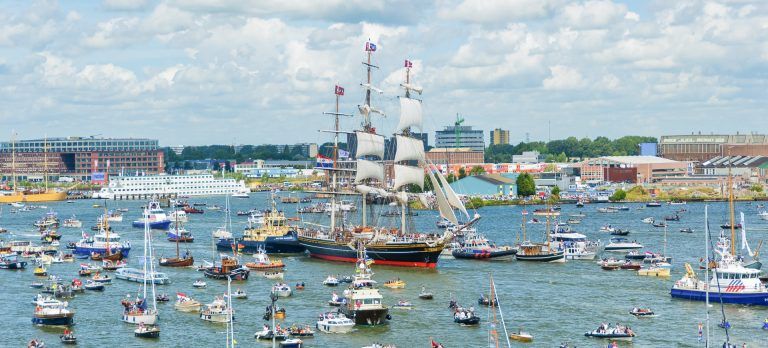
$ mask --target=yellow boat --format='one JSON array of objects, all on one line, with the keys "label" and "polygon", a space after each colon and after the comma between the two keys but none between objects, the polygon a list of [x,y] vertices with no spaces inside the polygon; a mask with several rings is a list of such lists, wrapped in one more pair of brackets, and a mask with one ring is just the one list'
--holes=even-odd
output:
[{"label": "yellow boat", "polygon": [[650,266],[652,267],[644,268],[638,270],[638,275],[643,276],[668,277],[670,276],[670,270],[671,269],[662,267],[654,266]]},{"label": "yellow boat", "polygon": [[530,334],[524,331],[523,332],[521,327],[517,332],[513,332],[509,334],[509,338],[516,341],[523,342],[532,342],[534,337]]},{"label": "yellow boat", "polygon": [[13,193],[6,195],[0,195],[0,203],[10,203],[33,202],[40,202],[63,201],[67,199],[67,192],[57,192],[53,190],[48,190],[45,192],[37,193],[23,192],[25,193],[19,192]]},{"label": "yellow boat", "polygon": [[47,274],[47,270],[43,267],[38,267],[34,269],[34,275],[37,276],[46,276]]},{"label": "yellow boat", "polygon": [[385,281],[384,286],[393,289],[400,289],[405,288],[406,284],[406,282],[402,280],[398,279],[393,280]]}]

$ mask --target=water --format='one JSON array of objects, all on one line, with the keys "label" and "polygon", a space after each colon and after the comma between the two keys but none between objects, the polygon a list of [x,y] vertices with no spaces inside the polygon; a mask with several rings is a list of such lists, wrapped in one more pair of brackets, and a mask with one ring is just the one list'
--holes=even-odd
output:
[{"label": "water", "polygon": [[[361,347],[376,342],[393,343],[400,347],[428,346],[431,338],[452,347],[473,347],[485,345],[487,340],[487,308],[475,305],[480,293],[488,291],[489,274],[493,274],[508,328],[512,330],[522,326],[536,337],[530,347],[553,347],[566,340],[580,347],[596,347],[607,343],[582,336],[602,322],[621,323],[631,326],[638,335],[633,344],[638,347],[698,347],[697,324],[704,321],[704,303],[674,300],[669,295],[669,289],[683,274],[685,261],[695,265],[703,252],[703,203],[693,203],[683,206],[668,206],[638,210],[639,204],[631,204],[632,211],[611,214],[597,213],[595,204],[578,209],[574,206],[563,206],[563,216],[579,211],[587,214],[582,223],[573,227],[593,240],[607,240],[610,236],[598,228],[608,223],[633,230],[627,238],[641,242],[649,250],[662,252],[663,230],[640,222],[649,215],[659,219],[679,208],[687,209],[680,222],[671,222],[668,231],[668,252],[674,259],[672,276],[668,279],[638,276],[632,271],[604,271],[592,261],[570,261],[564,264],[550,264],[461,260],[441,260],[437,270],[411,269],[375,266],[375,278],[381,282],[398,276],[408,282],[407,289],[381,289],[386,304],[392,305],[399,299],[409,299],[416,307],[412,311],[391,310],[393,319],[389,325],[377,327],[361,327],[349,335],[331,335],[320,333],[303,341],[310,347]],[[134,326],[122,323],[120,299],[139,290],[139,284],[116,280],[102,293],[88,292],[68,301],[76,312],[74,329],[81,346],[107,346],[117,344],[133,346],[217,346],[225,343],[225,326],[201,321],[196,314],[174,311],[173,302],[159,304],[161,339],[152,341],[132,337]],[[283,257],[287,267],[285,282],[292,286],[297,282],[306,282],[306,289],[278,302],[288,310],[283,325],[295,323],[314,325],[318,314],[331,309],[326,304],[333,289],[340,293],[342,288],[325,288],[321,283],[328,274],[352,274],[353,264],[324,262],[303,256]],[[3,345],[20,346],[36,336],[51,344],[57,342],[62,329],[34,327],[30,322],[33,308],[29,301],[37,292],[28,285],[35,279],[31,267],[22,272],[0,271],[0,306],[5,309],[6,331]],[[236,338],[240,346],[267,347],[272,343],[254,341],[253,335],[264,323],[262,317],[272,282],[253,274],[249,281],[231,285],[248,291],[249,299],[234,299]],[[733,342],[751,347],[768,347],[768,334],[760,329],[768,309],[727,305],[725,311],[733,327],[730,331]],[[520,207],[482,207],[479,229],[500,244],[515,242],[520,232]],[[226,291],[226,282],[207,279],[208,288],[194,290],[192,283],[203,276],[194,269],[157,268],[169,275],[174,283],[156,288],[172,296],[181,291],[206,304]],[[182,252],[188,248],[198,262],[212,259],[210,232],[223,223],[224,213],[207,211],[201,215],[191,215],[187,227],[196,237],[195,243],[182,245]],[[0,224],[16,234],[2,236],[5,240],[28,239],[38,242],[33,222],[44,214],[43,210],[10,214],[8,207],[4,207]],[[131,221],[140,217],[141,201],[121,201],[108,204],[131,209],[122,222],[113,224],[114,229],[133,244],[130,265],[139,268],[136,258],[142,254],[142,230],[130,227]],[[79,201],[73,204],[47,203],[63,220],[75,213],[88,229],[103,210],[90,207],[96,201]],[[464,306],[474,305],[483,321],[479,327],[461,327],[454,323],[447,307],[452,295]],[[768,225],[757,218],[757,204],[737,203],[737,211],[745,212],[752,248],[766,235]],[[255,194],[249,199],[232,199],[233,211],[267,207],[267,194]],[[72,263],[50,265],[49,272],[67,279],[76,278],[80,259]],[[711,226],[715,228],[727,220],[727,203],[710,203]],[[156,256],[175,254],[175,244],[167,241],[164,232],[155,231]],[[422,212],[412,221],[419,230],[435,231],[436,212]],[[724,342],[724,330],[715,327],[720,318],[720,307],[716,304],[710,310],[714,347]],[[659,317],[638,320],[627,313],[634,305],[654,308]],[[79,238],[80,230],[61,228],[63,245]],[[543,240],[544,225],[528,225],[529,238]],[[416,298],[423,284],[436,295],[434,300],[427,301]],[[189,200],[224,206],[224,197],[209,197]],[[233,230],[239,233],[246,224],[246,218],[233,216]],[[396,225],[399,218],[378,218],[383,225]],[[683,227],[692,227],[697,232],[690,234],[677,232]],[[293,211],[296,207],[278,203],[283,210]]]}]

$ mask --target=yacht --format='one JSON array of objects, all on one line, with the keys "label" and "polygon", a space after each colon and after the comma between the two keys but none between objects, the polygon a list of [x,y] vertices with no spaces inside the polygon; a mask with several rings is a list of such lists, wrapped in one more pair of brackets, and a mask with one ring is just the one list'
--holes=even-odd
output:
[{"label": "yacht", "polygon": [[318,330],[327,333],[347,333],[352,331],[355,325],[355,322],[345,316],[344,314],[336,312],[330,312],[322,314],[321,319],[317,321],[316,326]]},{"label": "yacht", "polygon": [[567,228],[558,228],[551,236],[553,244],[556,244],[558,248],[564,250],[565,258],[572,260],[593,260],[600,247],[600,243],[589,241],[584,234],[574,232]]},{"label": "yacht", "polygon": [[164,175],[129,176],[122,176],[110,177],[108,186],[93,194],[93,198],[102,199],[112,199],[123,196],[140,196],[163,195],[194,196],[223,195],[230,195],[238,192],[247,191],[244,181],[238,181],[234,179],[217,179],[211,174],[189,175]]},{"label": "yacht", "polygon": [[133,227],[140,228],[144,228],[146,222],[148,222],[150,229],[158,229],[165,230],[169,229],[170,225],[172,221],[165,212],[160,206],[159,202],[154,200],[149,202],[148,209],[148,214],[144,217],[140,218],[132,223]]},{"label": "yacht", "polygon": [[637,250],[643,248],[643,245],[636,242],[631,242],[625,238],[611,238],[610,243],[606,245],[604,250],[607,252],[628,252],[633,250]]},{"label": "yacht", "polygon": [[32,319],[32,323],[38,325],[67,326],[74,324],[74,311],[67,309],[69,303],[49,298],[37,302],[34,314]]},{"label": "yacht", "polygon": [[383,304],[383,298],[372,277],[374,273],[367,261],[364,247],[360,243],[354,279],[348,289],[344,291],[346,305],[342,305],[340,309],[345,316],[354,320],[354,324],[361,325],[380,325],[386,323],[390,316],[388,313],[388,307]]},{"label": "yacht", "polygon": [[249,198],[249,195],[250,191],[248,188],[244,187],[237,190],[237,191],[232,193],[231,196],[234,198]]},{"label": "yacht", "polygon": [[200,313],[200,319],[207,321],[219,323],[225,323],[229,322],[230,315],[232,315],[234,320],[233,312],[232,308],[229,307],[227,303],[222,297],[216,297],[212,303],[206,304],[204,309]]},{"label": "yacht", "polygon": [[140,269],[134,268],[124,268],[117,269],[114,274],[116,279],[121,279],[140,283],[144,282],[145,277],[150,280],[155,284],[163,285],[164,284],[170,284],[171,282],[167,275],[161,272],[154,272],[146,276],[144,271]]}]

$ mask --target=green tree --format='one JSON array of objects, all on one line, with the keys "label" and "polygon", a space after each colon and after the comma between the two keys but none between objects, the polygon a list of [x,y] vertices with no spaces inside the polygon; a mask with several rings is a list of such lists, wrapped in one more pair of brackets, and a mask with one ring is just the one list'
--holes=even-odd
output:
[{"label": "green tree", "polygon": [[758,193],[763,192],[763,186],[759,184],[755,184],[750,187],[751,192],[752,191]]},{"label": "green tree", "polygon": [[621,201],[625,199],[626,199],[627,194],[624,190],[620,189],[617,189],[609,198],[610,201]]},{"label": "green tree", "polygon": [[522,173],[517,177],[516,181],[517,191],[519,196],[526,197],[536,194],[535,182],[532,176],[528,173]]},{"label": "green tree", "polygon": [[551,191],[551,195],[559,197],[560,193],[561,192],[559,187],[558,186],[554,186]]},{"label": "green tree", "polygon": [[469,174],[473,176],[476,175],[484,174],[485,172],[484,168],[481,166],[475,166],[471,168]]},{"label": "green tree", "polygon": [[463,166],[459,169],[458,178],[458,179],[462,179],[466,177],[467,175],[466,171]]}]

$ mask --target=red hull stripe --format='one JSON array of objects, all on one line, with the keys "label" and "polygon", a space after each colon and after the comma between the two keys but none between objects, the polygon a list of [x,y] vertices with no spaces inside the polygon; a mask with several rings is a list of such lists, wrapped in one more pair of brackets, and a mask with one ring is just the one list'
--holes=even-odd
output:
[{"label": "red hull stripe", "polygon": [[[398,261],[374,260],[374,264],[395,266],[408,267],[436,268],[437,264],[435,263],[420,262]],[[351,258],[335,256],[314,254],[311,253],[310,256],[316,258],[334,261],[347,262],[353,263],[358,260],[355,258]]]}]

